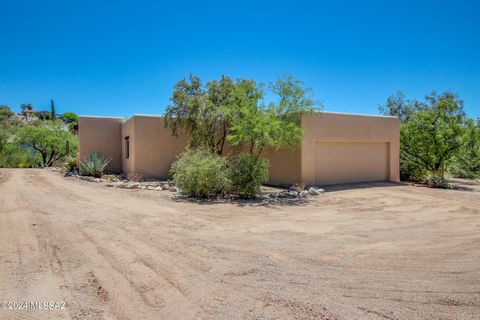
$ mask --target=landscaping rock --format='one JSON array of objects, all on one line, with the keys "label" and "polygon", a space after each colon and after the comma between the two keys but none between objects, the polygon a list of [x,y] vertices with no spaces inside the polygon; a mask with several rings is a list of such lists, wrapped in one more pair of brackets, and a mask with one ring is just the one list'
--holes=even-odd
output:
[{"label": "landscaping rock", "polygon": [[126,184],[125,187],[127,189],[140,189],[141,187],[142,186],[138,183],[130,183],[130,182]]},{"label": "landscaping rock", "polygon": [[289,191],[296,192],[297,192],[297,193],[302,191],[303,189],[303,188],[297,185],[294,185],[289,187]]},{"label": "landscaping rock", "polygon": [[291,190],[287,191],[283,191],[281,192],[276,196],[279,198],[297,198],[299,196],[299,192]]},{"label": "landscaping rock", "polygon": [[174,187],[170,187],[169,190],[169,191],[174,192],[178,192],[179,191],[178,188],[173,186]]},{"label": "landscaping rock", "polygon": [[299,196],[299,192],[295,191],[288,191],[287,193],[287,197],[292,198],[297,198]]},{"label": "landscaping rock", "polygon": [[305,198],[309,196],[309,192],[304,190],[300,192],[299,191],[298,196],[300,198]]},{"label": "landscaping rock", "polygon": [[111,183],[112,187],[124,188],[125,187],[125,183],[121,181],[117,181],[119,182],[115,182]]},{"label": "landscaping rock", "polygon": [[161,187],[163,190],[169,190],[170,188],[171,187],[167,184],[162,184]]},{"label": "landscaping rock", "polygon": [[150,190],[154,190],[157,188],[153,185],[149,185],[145,187],[147,188],[145,189]]},{"label": "landscaping rock", "polygon": [[324,189],[317,188],[313,187],[311,187],[310,189],[309,187],[308,193],[312,196],[317,196],[324,193],[325,192]]},{"label": "landscaping rock", "polygon": [[158,186],[153,189],[156,191],[162,191],[163,190],[161,186]]}]

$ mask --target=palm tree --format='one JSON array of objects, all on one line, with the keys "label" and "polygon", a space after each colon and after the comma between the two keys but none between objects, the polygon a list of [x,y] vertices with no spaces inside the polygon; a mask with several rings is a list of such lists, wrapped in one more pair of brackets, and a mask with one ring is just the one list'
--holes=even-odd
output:
[{"label": "palm tree", "polygon": [[21,105],[22,113],[25,117],[26,122],[28,119],[28,111],[31,111],[33,108],[32,104],[28,103],[29,104],[23,104]]}]

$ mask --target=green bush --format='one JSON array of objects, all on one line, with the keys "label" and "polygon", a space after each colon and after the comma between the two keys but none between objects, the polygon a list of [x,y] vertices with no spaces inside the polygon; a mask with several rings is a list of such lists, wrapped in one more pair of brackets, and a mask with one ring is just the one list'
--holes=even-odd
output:
[{"label": "green bush", "polygon": [[32,149],[28,147],[23,146],[16,143],[7,143],[0,154],[0,167],[7,168],[29,168],[40,167],[41,163],[41,160],[37,153]]},{"label": "green bush", "polygon": [[254,198],[260,191],[260,186],[268,181],[268,160],[258,156],[245,154],[239,154],[232,163],[229,174],[232,185],[232,191],[243,198]]},{"label": "green bush", "polygon": [[476,178],[480,178],[480,119],[475,123],[471,120],[466,121],[466,130],[463,138],[463,142],[462,146],[450,165],[449,172],[455,177],[475,179]]},{"label": "green bush", "polygon": [[402,181],[406,181],[423,182],[428,174],[427,170],[419,164],[405,157],[401,153],[400,160],[400,178]]},{"label": "green bush", "polygon": [[98,178],[102,176],[107,165],[110,163],[111,159],[102,155],[101,153],[95,152],[80,161],[80,173],[83,175],[93,176]]},{"label": "green bush", "polygon": [[67,172],[74,172],[78,170],[78,167],[77,160],[75,157],[69,156],[66,159],[65,166],[65,170],[66,168]]},{"label": "green bush", "polygon": [[433,187],[438,188],[448,188],[448,180],[446,179],[441,175],[436,175],[435,174],[428,176],[426,179],[427,184],[428,184]]},{"label": "green bush", "polygon": [[230,182],[228,178],[228,171],[227,160],[223,157],[206,150],[200,149],[198,150],[187,150],[180,156],[178,160],[173,163],[170,173],[177,187],[179,187],[183,193],[196,198],[210,198],[227,192],[230,186]]}]

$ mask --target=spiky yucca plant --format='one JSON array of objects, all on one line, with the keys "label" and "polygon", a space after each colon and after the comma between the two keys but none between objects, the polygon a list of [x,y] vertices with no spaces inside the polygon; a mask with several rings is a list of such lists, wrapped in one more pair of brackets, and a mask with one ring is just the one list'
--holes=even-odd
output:
[{"label": "spiky yucca plant", "polygon": [[67,171],[68,172],[74,172],[78,170],[77,158],[70,156],[69,155],[66,159],[65,164],[65,168]]},{"label": "spiky yucca plant", "polygon": [[111,159],[97,152],[95,152],[86,157],[82,160],[80,164],[80,174],[85,175],[92,176],[98,178],[102,176],[107,165],[110,163]]}]

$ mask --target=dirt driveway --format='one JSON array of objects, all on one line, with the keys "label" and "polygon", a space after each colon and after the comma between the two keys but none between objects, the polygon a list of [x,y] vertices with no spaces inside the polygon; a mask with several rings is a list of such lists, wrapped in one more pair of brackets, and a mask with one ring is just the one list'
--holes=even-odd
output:
[{"label": "dirt driveway", "polygon": [[390,184],[378,184],[365,188],[333,191],[308,202],[285,205],[268,205],[241,203],[195,204],[172,199],[173,193],[114,189],[73,178],[64,178],[50,170],[0,170],[0,301],[66,301],[66,310],[0,310],[0,319],[358,319],[480,319],[480,193],[422,188]]}]

